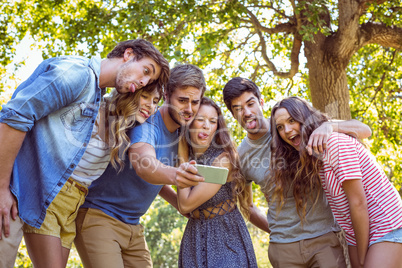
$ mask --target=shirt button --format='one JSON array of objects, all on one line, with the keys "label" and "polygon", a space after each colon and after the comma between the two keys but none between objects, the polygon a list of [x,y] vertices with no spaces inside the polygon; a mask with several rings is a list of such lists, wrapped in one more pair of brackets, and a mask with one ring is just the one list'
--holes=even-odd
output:
[{"label": "shirt button", "polygon": [[72,164],[71,163],[70,168],[74,168],[75,166],[76,165]]},{"label": "shirt button", "polygon": [[64,184],[61,182],[60,182],[56,185],[61,186]]},{"label": "shirt button", "polygon": [[50,204],[49,201],[46,201],[45,204],[47,206]]},{"label": "shirt button", "polygon": [[100,98],[97,98],[96,101],[99,102],[100,100]]},{"label": "shirt button", "polygon": [[87,145],[87,143],[84,143],[83,146],[86,147]]}]

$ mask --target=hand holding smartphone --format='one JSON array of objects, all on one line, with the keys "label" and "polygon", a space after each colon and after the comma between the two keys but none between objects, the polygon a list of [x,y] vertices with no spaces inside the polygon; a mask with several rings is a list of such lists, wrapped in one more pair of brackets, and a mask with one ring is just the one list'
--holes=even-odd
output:
[{"label": "hand holding smartphone", "polygon": [[222,185],[226,183],[229,170],[227,168],[211,166],[195,164],[195,166],[198,170],[198,174],[202,176],[205,180],[204,182],[210,183],[221,184]]}]

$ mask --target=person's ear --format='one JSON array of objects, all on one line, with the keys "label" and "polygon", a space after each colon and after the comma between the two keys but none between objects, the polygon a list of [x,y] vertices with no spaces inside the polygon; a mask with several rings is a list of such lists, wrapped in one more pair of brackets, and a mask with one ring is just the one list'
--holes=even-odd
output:
[{"label": "person's ear", "polygon": [[133,54],[133,49],[131,48],[127,48],[124,53],[123,56],[124,62],[126,62],[134,58],[135,56],[134,52]]},{"label": "person's ear", "polygon": [[260,101],[261,107],[264,107],[264,103],[265,103],[263,98],[261,97]]}]

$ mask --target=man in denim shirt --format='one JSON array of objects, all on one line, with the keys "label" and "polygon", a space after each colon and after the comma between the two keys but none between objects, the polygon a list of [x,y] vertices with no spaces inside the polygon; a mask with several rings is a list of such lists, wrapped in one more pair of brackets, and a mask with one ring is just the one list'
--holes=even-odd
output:
[{"label": "man in denim shirt", "polygon": [[[0,254],[0,267],[13,267],[18,248],[22,237],[22,222],[39,229],[46,215],[46,211],[52,201],[69,178],[86,149],[98,112],[102,96],[100,88],[113,87],[121,94],[131,94],[140,88],[151,84],[161,86],[166,80],[169,72],[168,63],[152,44],[144,40],[138,39],[119,43],[108,55],[107,59],[67,56],[49,59],[42,62],[30,77],[17,88],[9,102],[4,106],[0,113]],[[162,61],[167,72],[157,72],[161,67]],[[53,258],[61,260],[61,255]]]}]

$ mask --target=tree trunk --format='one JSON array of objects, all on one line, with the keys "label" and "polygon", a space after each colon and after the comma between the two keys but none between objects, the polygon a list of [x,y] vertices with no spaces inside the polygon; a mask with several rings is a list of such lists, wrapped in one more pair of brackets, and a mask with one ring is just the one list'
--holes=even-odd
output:
[{"label": "tree trunk", "polygon": [[327,114],[332,118],[337,119],[344,119],[346,120],[351,118],[349,103],[350,98],[349,93],[346,74],[345,70],[342,70],[330,68],[324,63],[319,64],[314,64],[309,70],[311,98],[314,107]]},{"label": "tree trunk", "polygon": [[345,62],[342,62],[341,57],[337,57],[325,52],[324,45],[325,41],[325,37],[320,38],[316,38],[314,42],[305,42],[305,55],[307,59],[307,67],[309,70],[309,85],[312,103],[315,108],[322,112],[327,114],[334,119],[342,119],[346,120],[351,118],[349,103],[350,99],[345,66]]}]

